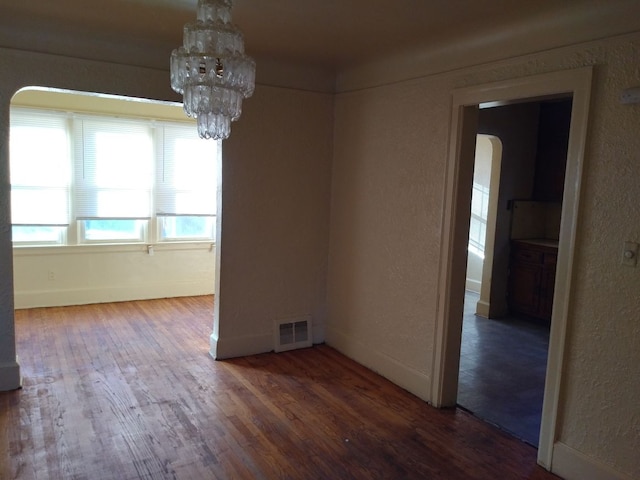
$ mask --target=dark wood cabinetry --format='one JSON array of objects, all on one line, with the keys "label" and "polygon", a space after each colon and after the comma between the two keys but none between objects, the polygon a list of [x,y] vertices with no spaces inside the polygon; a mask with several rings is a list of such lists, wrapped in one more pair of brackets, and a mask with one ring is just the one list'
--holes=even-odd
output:
[{"label": "dark wood cabinetry", "polygon": [[516,312],[547,320],[550,320],[552,311],[557,257],[557,247],[552,242],[540,241],[514,240],[511,245],[511,252],[509,282],[509,306],[512,312]]}]

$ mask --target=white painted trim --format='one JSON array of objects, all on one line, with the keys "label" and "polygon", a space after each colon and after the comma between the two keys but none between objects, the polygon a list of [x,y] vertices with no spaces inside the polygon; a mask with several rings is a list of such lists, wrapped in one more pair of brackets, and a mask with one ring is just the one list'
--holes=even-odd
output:
[{"label": "white painted trim", "polygon": [[586,67],[578,70],[566,72],[564,80],[573,90],[573,101],[564,190],[559,241],[559,252],[556,269],[556,276],[546,376],[538,457],[538,462],[546,468],[551,468],[553,455],[552,445],[556,438],[556,434],[566,339],[567,320],[569,311],[573,265],[578,217],[583,165],[588,125],[588,117],[591,99],[593,67]]},{"label": "white painted trim", "polygon": [[[464,309],[464,292],[456,301],[462,304],[456,305],[461,318],[451,312],[452,300],[448,295],[452,294],[451,282],[454,280],[456,243],[468,245],[468,228],[470,208],[465,219],[467,236],[463,242],[455,237],[457,212],[456,206],[464,202],[459,202],[460,153],[462,146],[462,133],[466,122],[474,120],[471,116],[475,110],[477,115],[477,106],[473,109],[465,108],[463,103],[456,101],[454,96],[452,107],[450,142],[448,148],[448,160],[446,170],[442,217],[442,232],[440,258],[436,321],[434,335],[432,391],[431,403],[438,408],[455,405],[457,396],[458,374],[462,325],[462,316]],[[469,205],[471,198],[471,190],[467,196]],[[452,328],[451,323],[456,323],[457,328]],[[466,272],[457,271],[463,276]],[[476,131],[473,135],[475,144]]]},{"label": "white painted trim", "polygon": [[431,380],[427,375],[409,367],[395,359],[380,352],[379,345],[367,345],[327,325],[327,344],[364,366],[390,380],[394,383],[426,401],[430,401],[431,395],[430,386]]},{"label": "white painted trim", "polygon": [[47,256],[59,254],[70,254],[74,255],[87,254],[103,254],[129,252],[134,252],[147,253],[148,246],[152,246],[156,252],[165,251],[206,250],[211,251],[215,246],[215,242],[211,241],[203,242],[170,242],[148,243],[108,244],[65,245],[55,246],[13,246],[13,257],[43,256]]},{"label": "white painted trim", "polygon": [[35,291],[15,292],[14,299],[16,309],[75,305],[153,299],[160,298],[208,295],[214,294],[214,286],[212,281],[210,285],[202,281],[193,282],[180,282],[145,283],[136,285],[100,287],[81,289],[52,289]]},{"label": "white painted trim", "polygon": [[479,300],[476,305],[476,315],[486,318],[489,318],[490,310],[490,305],[489,303],[482,300]]},{"label": "white painted trim", "polygon": [[210,354],[214,359],[219,360],[270,352],[273,351],[273,337],[272,333],[257,335],[227,338],[220,338],[212,333],[210,337]]},{"label": "white painted trim", "polygon": [[[219,338],[217,325],[214,320],[214,328],[210,338],[210,354],[214,359],[218,360],[238,357],[270,352],[274,351],[274,336],[273,332],[265,334],[227,338]],[[324,323],[311,318],[312,342],[313,346],[324,342]],[[217,299],[215,304],[218,304]]]},{"label": "white painted trim", "polygon": [[14,390],[20,388],[22,384],[20,372],[20,368],[17,357],[15,362],[4,364],[0,364],[0,391],[7,391]]},{"label": "white painted trim", "polygon": [[468,290],[475,293],[480,293],[481,286],[481,282],[477,280],[469,278],[466,278],[465,286],[466,290]]},{"label": "white painted trim", "polygon": [[450,332],[460,330],[460,320],[450,313],[458,310],[456,302],[460,301],[450,288],[456,275],[462,275],[452,269],[456,222],[461,220],[457,218],[458,177],[461,164],[459,151],[466,108],[487,102],[502,102],[507,103],[519,100],[542,98],[558,94],[573,94],[573,103],[561,226],[554,306],[550,338],[549,352],[538,457],[538,463],[547,469],[551,469],[556,431],[561,384],[569,300],[583,163],[593,71],[592,66],[577,69],[519,78],[505,81],[459,89],[452,92],[452,116],[443,215],[438,303],[435,337],[432,401],[436,406],[442,406],[456,396],[451,378],[457,378],[460,345],[455,345],[456,337]]},{"label": "white painted trim", "polygon": [[595,460],[572,448],[561,442],[557,442],[554,446],[554,450],[552,466],[552,471],[557,475],[567,480],[633,480],[633,478]]}]

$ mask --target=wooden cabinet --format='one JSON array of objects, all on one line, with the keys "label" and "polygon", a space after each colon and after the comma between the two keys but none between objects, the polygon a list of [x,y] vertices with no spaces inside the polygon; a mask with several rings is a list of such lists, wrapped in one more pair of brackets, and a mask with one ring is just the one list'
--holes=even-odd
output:
[{"label": "wooden cabinet", "polygon": [[520,313],[547,320],[551,319],[557,257],[557,247],[550,242],[540,241],[514,240],[511,245],[511,250],[508,297],[510,311]]}]

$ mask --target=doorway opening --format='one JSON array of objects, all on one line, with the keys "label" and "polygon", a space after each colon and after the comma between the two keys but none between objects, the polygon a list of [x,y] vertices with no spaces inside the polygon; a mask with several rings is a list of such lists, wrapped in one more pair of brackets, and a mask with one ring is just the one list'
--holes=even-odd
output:
[{"label": "doorway opening", "polygon": [[[583,68],[527,77],[454,90],[452,101],[452,123],[449,152],[450,156],[446,174],[445,197],[438,300],[439,305],[435,339],[432,402],[436,407],[453,406],[457,404],[458,377],[460,361],[467,255],[460,255],[468,246],[475,145],[478,128],[479,107],[508,105],[570,97],[573,99],[567,152],[566,175],[563,193],[551,324],[538,452],[538,463],[551,471],[554,452],[562,381],[564,352],[571,291],[571,283],[583,161],[586,139],[593,68]],[[493,278],[491,284],[493,289],[497,278]]]},{"label": "doorway opening", "polygon": [[475,153],[461,350],[457,403],[478,417],[500,427],[533,446],[538,447],[541,420],[560,226],[572,100],[568,97],[480,109]]}]

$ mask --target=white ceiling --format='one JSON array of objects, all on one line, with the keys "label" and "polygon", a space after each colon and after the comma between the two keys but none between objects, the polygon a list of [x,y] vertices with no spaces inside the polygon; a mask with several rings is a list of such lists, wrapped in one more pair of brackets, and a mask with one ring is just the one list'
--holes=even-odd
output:
[{"label": "white ceiling", "polygon": [[[640,14],[640,1],[633,0],[234,0],[233,20],[245,34],[247,51],[250,55],[318,66],[336,71],[351,65],[372,61],[408,48],[437,49],[446,44],[507,35],[510,31],[536,29],[529,33],[543,37],[559,25],[581,24],[581,42],[592,32],[592,36],[630,31],[638,26],[638,18],[629,18],[629,10]],[[183,25],[195,18],[196,0],[0,0],[0,46],[114,61],[166,67],[169,51],[180,45]],[[616,4],[622,13],[614,18],[605,14]]]}]

